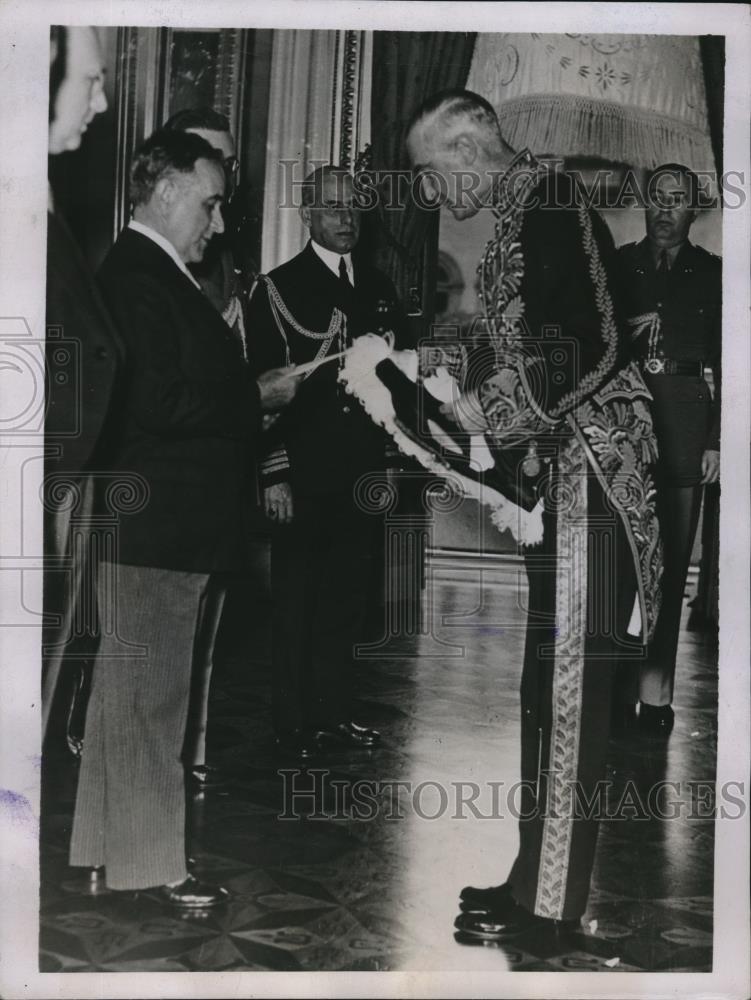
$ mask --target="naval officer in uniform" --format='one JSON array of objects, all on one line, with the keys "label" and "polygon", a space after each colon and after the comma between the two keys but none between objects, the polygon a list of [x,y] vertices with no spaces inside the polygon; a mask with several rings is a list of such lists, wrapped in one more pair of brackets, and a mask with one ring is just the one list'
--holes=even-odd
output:
[{"label": "naval officer in uniform", "polygon": [[[259,470],[265,511],[272,523],[271,582],[274,609],[272,652],[273,678],[272,711],[276,738],[281,748],[306,758],[326,744],[370,748],[380,742],[379,732],[353,721],[352,648],[362,639],[369,585],[379,544],[377,520],[356,502],[356,484],[361,477],[384,467],[386,438],[337,379],[341,357],[304,375],[297,402],[267,434]],[[397,344],[404,347],[405,323],[391,280],[356,255],[361,219],[353,178],[343,169],[324,165],[303,181],[300,215],[311,236],[301,253],[260,278],[250,303],[248,319],[250,361],[261,372],[269,363],[304,364],[342,353],[356,337],[384,326],[394,331]]]}]

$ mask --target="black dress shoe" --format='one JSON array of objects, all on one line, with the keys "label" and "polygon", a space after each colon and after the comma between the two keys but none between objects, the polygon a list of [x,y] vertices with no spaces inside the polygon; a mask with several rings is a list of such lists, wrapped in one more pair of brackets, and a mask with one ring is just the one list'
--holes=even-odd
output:
[{"label": "black dress shoe", "polygon": [[492,910],[460,913],[454,923],[456,929],[469,939],[477,939],[487,941],[502,941],[534,929],[557,932],[567,930],[576,930],[580,925],[580,920],[555,920],[535,915],[518,904],[511,896],[507,895],[503,903]]},{"label": "black dress shoe", "polygon": [[632,703],[614,703],[611,709],[611,732],[616,733],[623,733],[636,730],[638,725],[636,708],[636,704]]},{"label": "black dress shoe", "polygon": [[671,705],[655,706],[641,702],[638,721],[640,731],[650,736],[667,737],[672,731],[674,724],[674,712]]},{"label": "black dress shoe", "polygon": [[304,759],[310,758],[320,750],[316,733],[301,729],[297,729],[278,734],[275,741],[279,751]]},{"label": "black dress shoe", "polygon": [[361,726],[351,720],[328,727],[323,727],[316,732],[316,738],[324,742],[334,742],[352,746],[365,747],[373,747],[380,742],[381,736],[378,731]]},{"label": "black dress shoe", "polygon": [[504,904],[511,894],[511,885],[507,882],[500,885],[483,888],[479,888],[471,886],[465,886],[460,892],[460,908],[464,911],[480,910],[479,911],[496,909]]},{"label": "black dress shoe", "polygon": [[229,898],[229,892],[220,886],[202,882],[193,875],[189,875],[176,886],[166,885],[159,887],[157,893],[162,901],[172,906],[183,909],[207,909],[227,902]]}]

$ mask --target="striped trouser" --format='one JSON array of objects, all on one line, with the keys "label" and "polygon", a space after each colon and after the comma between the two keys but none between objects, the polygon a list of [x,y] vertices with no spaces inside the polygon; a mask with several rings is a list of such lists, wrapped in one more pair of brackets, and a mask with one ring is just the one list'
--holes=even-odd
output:
[{"label": "striped trouser", "polygon": [[586,909],[598,830],[598,788],[602,790],[607,758],[613,681],[618,660],[634,643],[625,637],[637,590],[633,560],[619,515],[614,512],[594,475],[588,471],[583,454],[573,452],[577,460],[561,482],[560,496],[545,514],[543,544],[526,555],[529,584],[528,624],[521,690],[522,724],[520,848],[508,879],[516,902],[539,916],[555,919],[580,918]]},{"label": "striped trouser", "polygon": [[184,772],[182,758],[193,668],[196,658],[206,653],[205,631],[213,626],[215,605],[223,589],[210,574],[106,563],[100,567],[98,594],[102,638],[95,665],[74,816],[70,853],[71,866],[106,866],[106,883],[112,889],[138,889],[178,880],[186,877]]}]

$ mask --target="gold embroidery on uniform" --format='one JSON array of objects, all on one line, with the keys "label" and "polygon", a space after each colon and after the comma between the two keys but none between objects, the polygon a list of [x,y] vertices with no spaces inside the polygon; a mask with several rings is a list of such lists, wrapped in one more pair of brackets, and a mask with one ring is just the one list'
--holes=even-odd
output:
[{"label": "gold embroidery on uniform", "polygon": [[561,451],[559,465],[561,488],[558,498],[556,576],[556,638],[554,653],[552,703],[552,721],[545,801],[543,805],[543,828],[536,898],[534,911],[538,916],[562,920],[566,893],[574,819],[571,798],[577,782],[587,619],[588,569],[588,542],[587,465],[586,455],[576,440],[572,438]]}]

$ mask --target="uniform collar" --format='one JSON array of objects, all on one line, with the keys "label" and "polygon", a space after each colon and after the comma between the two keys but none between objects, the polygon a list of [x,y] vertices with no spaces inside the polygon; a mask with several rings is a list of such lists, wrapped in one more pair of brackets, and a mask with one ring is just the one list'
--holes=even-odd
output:
[{"label": "uniform collar", "polygon": [[[537,185],[547,169],[533,156],[529,149],[525,148],[516,154],[504,172],[494,177],[490,202],[492,210],[497,217],[501,216],[510,206],[519,207],[523,204],[525,199]],[[526,187],[522,186],[524,182],[516,178],[521,175],[526,179]]]},{"label": "uniform collar", "polygon": [[[641,241],[636,244],[635,250],[637,259],[640,265],[649,268],[655,269],[659,258],[659,251],[655,257],[653,254],[653,247],[646,235]],[[696,247],[687,238],[679,247],[675,248],[676,252],[671,261],[671,271],[678,265],[682,265],[695,258]]]},{"label": "uniform collar", "polygon": [[[665,248],[667,252],[668,268],[672,270],[678,257],[688,245],[688,241],[685,241],[670,248]],[[652,263],[656,270],[659,265],[663,248],[659,247],[647,240],[648,247]]]},{"label": "uniform collar", "polygon": [[310,244],[314,252],[330,271],[338,278],[339,274],[340,260],[344,259],[351,284],[354,286],[354,274],[351,253],[341,254],[323,247],[311,239]]}]

